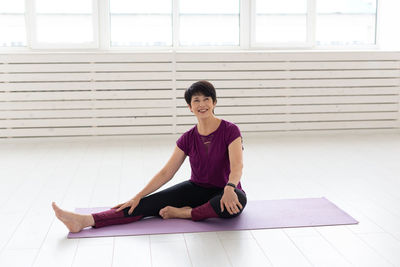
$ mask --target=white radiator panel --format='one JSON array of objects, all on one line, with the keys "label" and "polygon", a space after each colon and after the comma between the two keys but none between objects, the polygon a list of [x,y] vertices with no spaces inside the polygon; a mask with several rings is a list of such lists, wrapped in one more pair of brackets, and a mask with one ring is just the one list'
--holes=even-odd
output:
[{"label": "white radiator panel", "polygon": [[202,79],[211,81],[217,89],[218,101],[216,112],[218,116],[238,124],[243,132],[261,131],[265,132],[365,130],[399,130],[400,52],[365,51],[361,52],[319,52],[315,51],[301,52],[173,52],[129,53],[56,53],[0,54],[0,138],[25,137],[75,136],[154,134],[169,134],[182,133],[191,127],[196,121],[188,109],[183,97],[184,90],[192,83]]}]

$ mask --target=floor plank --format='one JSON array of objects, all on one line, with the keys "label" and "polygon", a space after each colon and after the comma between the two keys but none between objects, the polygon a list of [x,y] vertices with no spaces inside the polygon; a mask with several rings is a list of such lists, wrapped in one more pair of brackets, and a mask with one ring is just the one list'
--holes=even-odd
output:
[{"label": "floor plank", "polygon": [[[149,181],[167,160],[175,145],[176,136],[161,136],[78,138],[64,138],[0,140],[0,211],[2,215],[0,222],[0,266],[137,266],[252,266],[400,266],[400,231],[398,225],[400,218],[399,194],[400,182],[400,166],[397,161],[400,150],[400,136],[395,134],[277,136],[261,134],[244,135],[244,168],[242,183],[249,200],[318,197],[324,196],[361,222],[357,225],[307,228],[202,233],[83,239],[77,240],[65,238],[68,232],[62,223],[55,219],[50,203],[55,200],[61,207],[71,210],[77,207],[109,206],[128,200]],[[188,179],[190,175],[190,165],[186,160],[173,180],[167,186]]]},{"label": "floor plank", "polygon": [[256,241],[264,252],[267,258],[269,259],[273,266],[312,266],[311,263],[286,234],[285,234],[283,230],[277,229],[268,229],[266,230],[256,230],[252,231],[254,237]]},{"label": "floor plank", "polygon": [[380,255],[355,234],[354,235],[351,231],[344,227],[330,226],[325,227],[318,227],[318,231],[324,239],[326,239],[330,244],[333,247],[341,254],[342,254],[347,261],[356,266],[394,266]]}]

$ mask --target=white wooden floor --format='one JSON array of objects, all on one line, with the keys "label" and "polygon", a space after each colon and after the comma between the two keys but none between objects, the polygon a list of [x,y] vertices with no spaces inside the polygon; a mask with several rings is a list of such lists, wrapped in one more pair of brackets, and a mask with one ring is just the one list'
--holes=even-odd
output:
[{"label": "white wooden floor", "polygon": [[[176,137],[145,137],[0,140],[0,266],[181,266],[333,266],[400,266],[400,135],[392,134],[300,136],[246,136],[245,141],[245,169],[242,181],[249,200],[315,197],[325,196],[362,223],[354,226],[345,226],[207,233],[140,236],[70,240],[66,239],[67,229],[54,217],[50,204],[55,200],[61,207],[72,210],[76,207],[109,206],[128,199],[138,191],[166,161],[175,144]],[[172,182],[177,182],[188,179],[190,172],[187,160]]]}]

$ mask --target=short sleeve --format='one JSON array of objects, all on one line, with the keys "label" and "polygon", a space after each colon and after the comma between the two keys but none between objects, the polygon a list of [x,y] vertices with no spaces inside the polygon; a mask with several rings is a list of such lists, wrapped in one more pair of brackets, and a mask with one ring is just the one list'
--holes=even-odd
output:
[{"label": "short sleeve", "polygon": [[184,133],[176,142],[177,146],[187,155],[188,155],[188,144],[187,139],[188,141],[187,134],[188,133]]},{"label": "short sleeve", "polygon": [[229,123],[227,127],[227,131],[225,137],[226,135],[226,142],[228,146],[235,140],[239,137],[241,137],[241,133],[239,127],[236,125],[232,123]]}]

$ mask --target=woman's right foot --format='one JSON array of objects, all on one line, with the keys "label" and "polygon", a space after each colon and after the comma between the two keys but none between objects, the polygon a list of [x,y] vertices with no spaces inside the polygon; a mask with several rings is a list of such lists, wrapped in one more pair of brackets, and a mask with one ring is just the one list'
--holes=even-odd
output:
[{"label": "woman's right foot", "polygon": [[190,219],[191,217],[191,212],[192,208],[188,206],[182,207],[183,208],[178,208],[170,206],[167,206],[162,209],[161,209],[159,213],[162,218],[165,219],[179,218],[186,219]]},{"label": "woman's right foot", "polygon": [[75,233],[81,231],[83,228],[94,225],[94,220],[87,215],[83,215],[67,211],[65,211],[60,208],[53,202],[52,205],[54,211],[57,218],[66,225],[70,232]]}]

